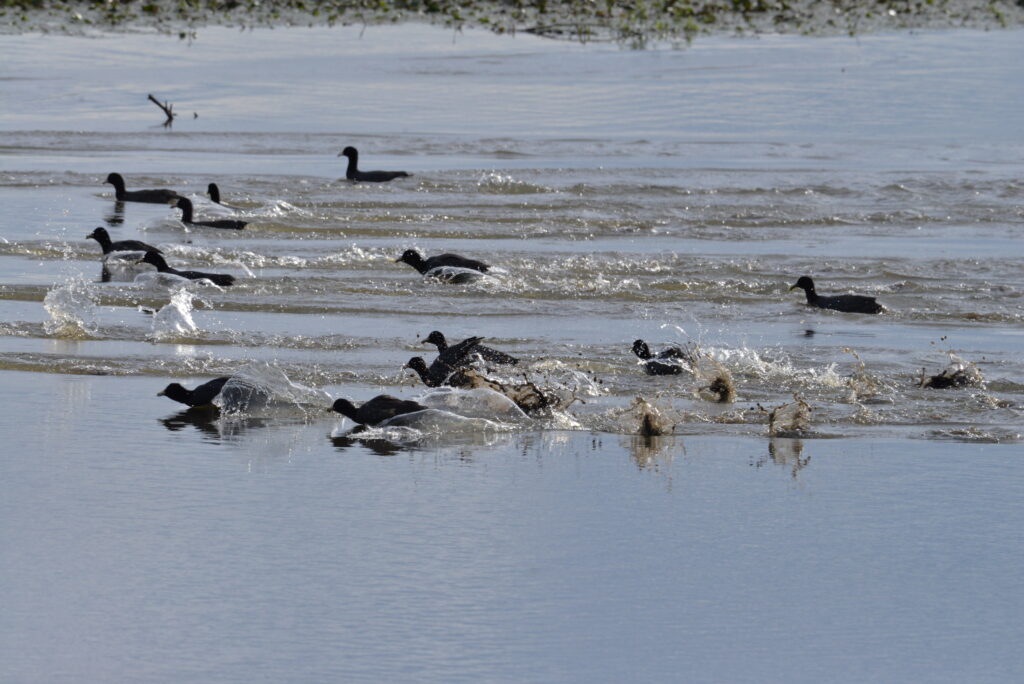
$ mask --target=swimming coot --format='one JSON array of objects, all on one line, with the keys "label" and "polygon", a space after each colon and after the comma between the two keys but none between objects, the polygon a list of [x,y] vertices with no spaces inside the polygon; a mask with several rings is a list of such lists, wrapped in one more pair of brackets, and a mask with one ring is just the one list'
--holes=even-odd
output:
[{"label": "swimming coot", "polygon": [[166,273],[192,280],[207,279],[220,286],[225,287],[233,285],[235,281],[234,276],[227,274],[218,274],[195,271],[184,271],[172,268],[167,263],[161,254],[151,251],[147,251],[145,255],[140,261],[155,266],[160,273]]},{"label": "swimming coot", "polygon": [[104,227],[98,227],[87,236],[86,239],[93,239],[97,241],[101,247],[103,254],[106,255],[112,252],[125,251],[154,252],[158,254],[163,254],[159,249],[148,244],[137,240],[131,240],[111,241],[110,235]]},{"label": "swimming coot", "polygon": [[817,294],[813,280],[808,276],[801,276],[794,285],[789,288],[791,290],[799,288],[804,289],[808,305],[820,308],[852,313],[878,314],[885,308],[873,297],[858,295],[846,295],[824,296]]},{"label": "swimming coot", "polygon": [[654,356],[643,339],[637,339],[632,346],[633,353],[644,362],[645,372],[650,375],[673,375],[682,373],[685,367],[679,362],[689,360],[690,356],[681,348],[671,345]]},{"label": "swimming coot", "polygon": [[415,249],[408,249],[395,261],[405,263],[416,269],[419,273],[424,274],[433,269],[446,266],[469,269],[485,273],[490,269],[489,265],[483,262],[467,258],[459,255],[448,253],[434,256],[426,259]]},{"label": "swimming coot", "polygon": [[351,181],[378,182],[385,182],[402,177],[407,177],[411,175],[404,171],[362,171],[358,170],[358,151],[353,147],[347,145],[338,156],[343,156],[347,157],[348,161],[346,172],[346,178]]},{"label": "swimming coot", "polygon": [[182,222],[189,225],[195,225],[214,228],[239,230],[244,228],[248,224],[244,221],[233,219],[199,220],[193,220],[193,206],[191,201],[186,198],[177,199],[176,206],[183,211]]},{"label": "swimming coot", "polygon": [[[519,363],[518,359],[495,349],[482,345],[478,344],[472,347],[471,353],[478,355],[486,361],[494,364],[509,365],[514,365]],[[439,354],[445,352],[448,348],[447,340],[441,332],[434,330],[425,338],[424,342],[433,344],[437,347]]]},{"label": "swimming coot", "polygon": [[124,178],[118,173],[110,173],[105,182],[113,185],[115,190],[115,199],[118,201],[163,204],[172,202],[180,197],[175,191],[167,189],[151,189],[132,191],[126,191]]},{"label": "swimming coot", "polygon": [[333,410],[362,425],[376,425],[398,415],[411,413],[428,409],[413,400],[403,400],[387,394],[377,396],[364,403],[358,408],[346,399],[337,399],[332,405]]},{"label": "swimming coot", "polygon": [[221,391],[226,383],[230,380],[230,376],[223,376],[207,382],[198,386],[193,390],[188,390],[178,383],[171,383],[156,395],[164,396],[194,408],[198,407],[213,406],[213,401]]}]

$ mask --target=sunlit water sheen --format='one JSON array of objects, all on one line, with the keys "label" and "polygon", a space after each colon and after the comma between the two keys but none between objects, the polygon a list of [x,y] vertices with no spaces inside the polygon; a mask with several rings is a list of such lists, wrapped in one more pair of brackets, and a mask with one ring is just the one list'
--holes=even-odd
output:
[{"label": "sunlit water sheen", "polygon": [[[155,36],[4,36],[0,88],[0,398],[8,441],[2,465],[0,680],[253,681],[677,681],[852,680],[1004,681],[1022,668],[1019,575],[1024,316],[1024,105],[1022,33],[935,33],[836,39],[704,39],[689,50],[644,52],[406,26],[245,32],[205,29],[194,44]],[[474,335],[525,360],[505,381],[529,377],[578,399],[557,416],[495,429],[347,434],[348,425],[314,398],[424,395],[403,363],[434,351],[417,341],[436,328],[455,340]],[[296,405],[202,421],[155,393],[174,380],[189,385],[244,369],[296,401]],[[235,274],[235,287],[171,283],[121,263],[102,280],[98,244],[83,238],[96,226],[161,247],[175,267]],[[242,232],[186,228],[168,206],[113,203],[108,172],[124,173],[130,188],[170,187],[192,195],[200,216],[224,213],[199,199],[211,180],[251,225]],[[466,286],[427,282],[395,258],[408,247],[480,257],[504,272]],[[810,273],[822,292],[875,295],[890,310],[878,317],[808,309],[788,286]],[[698,373],[649,378],[629,350],[635,338],[698,350]],[[768,412],[797,395],[812,408],[804,440],[768,439]],[[379,186],[346,184],[339,149],[357,145],[364,169],[407,169],[414,177]],[[918,385],[953,362],[974,364],[983,383],[939,391]],[[635,436],[641,395],[675,434],[646,440]],[[702,390],[721,372],[734,383],[736,402],[716,405]],[[166,131],[148,93],[173,102],[181,118]]]}]

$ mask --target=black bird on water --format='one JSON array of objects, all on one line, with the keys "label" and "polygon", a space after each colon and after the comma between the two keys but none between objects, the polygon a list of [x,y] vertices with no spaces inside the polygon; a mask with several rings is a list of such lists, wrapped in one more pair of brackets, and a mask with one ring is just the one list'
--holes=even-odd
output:
[{"label": "black bird on water", "polygon": [[227,274],[218,274],[187,270],[183,271],[170,267],[165,260],[162,255],[153,251],[147,251],[145,255],[140,261],[155,266],[160,273],[166,273],[192,280],[207,279],[220,286],[225,287],[233,285],[235,281],[234,276]]},{"label": "black bird on water", "polygon": [[[508,354],[486,346],[478,344],[472,347],[471,353],[478,355],[486,361],[494,364],[507,365],[516,365],[520,360]],[[444,353],[448,348],[447,340],[441,332],[434,330],[425,338],[424,342],[436,345],[439,354]]]},{"label": "black bird on water", "polygon": [[398,415],[410,413],[427,409],[427,407],[411,400],[403,400],[393,396],[384,394],[375,397],[364,403],[358,408],[347,399],[339,398],[333,404],[332,409],[361,425],[376,425]]},{"label": "black bird on water", "polygon": [[429,387],[436,387],[446,384],[458,384],[456,376],[458,370],[469,366],[475,355],[482,337],[471,337],[442,351],[428,368],[422,357],[414,357],[404,366],[417,372],[422,381]]},{"label": "black bird on water", "polygon": [[164,396],[194,408],[213,406],[213,401],[220,393],[226,383],[230,380],[230,376],[223,376],[207,382],[198,386],[193,390],[188,390],[178,383],[171,383],[160,392],[156,396]]},{"label": "black bird on water", "polygon": [[230,209],[235,209],[237,208],[223,202],[222,203],[219,187],[216,183],[212,182],[208,184],[207,194],[210,196],[211,201],[224,207]]},{"label": "black bird on water", "polygon": [[212,182],[208,184],[207,192],[210,198],[214,203],[221,204],[221,200],[219,188],[217,184]]},{"label": "black bird on water", "polygon": [[348,161],[346,172],[346,178],[351,181],[376,182],[386,182],[398,178],[411,176],[406,171],[362,171],[358,170],[358,151],[353,146],[346,146],[338,156],[343,156],[347,157]]},{"label": "black bird on water", "polygon": [[110,235],[104,227],[97,227],[93,232],[86,236],[86,239],[93,239],[98,242],[104,255],[119,251],[134,251],[162,253],[159,249],[148,244],[137,240],[131,240],[111,241]]},{"label": "black bird on water", "polygon": [[180,197],[177,192],[167,189],[151,189],[132,191],[126,191],[124,178],[118,173],[110,173],[105,182],[113,185],[115,190],[115,197],[116,201],[162,204],[170,203]]},{"label": "black bird on water", "polygon": [[416,269],[419,273],[424,274],[433,269],[441,267],[454,267],[470,269],[484,273],[488,272],[490,266],[483,262],[458,255],[449,253],[438,255],[424,259],[422,255],[415,249],[408,249],[395,261],[405,263]]},{"label": "black bird on water", "polygon": [[804,289],[808,305],[820,308],[852,313],[878,314],[884,310],[883,306],[877,302],[874,297],[859,295],[843,295],[825,296],[817,294],[813,280],[808,276],[801,276],[794,285],[789,288],[791,290],[799,288]]},{"label": "black bird on water", "polygon": [[632,345],[632,352],[643,361],[645,370],[648,375],[670,375],[681,374],[685,368],[678,362],[689,359],[689,355],[679,347],[670,346],[655,355],[651,352],[646,342],[638,338]]},{"label": "black bird on water", "polygon": [[184,198],[179,198],[176,203],[177,208],[181,209],[183,213],[181,221],[186,224],[215,228],[239,230],[244,228],[248,224],[244,221],[233,219],[199,220],[193,220],[193,206],[191,200]]}]

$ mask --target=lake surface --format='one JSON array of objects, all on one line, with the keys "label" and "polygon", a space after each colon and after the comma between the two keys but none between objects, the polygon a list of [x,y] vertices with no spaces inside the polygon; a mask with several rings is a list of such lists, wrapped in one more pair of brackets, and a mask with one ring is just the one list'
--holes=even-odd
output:
[{"label": "lake surface", "polygon": [[[0,56],[0,398],[7,442],[0,468],[1,679],[5,681],[766,681],[1008,681],[1024,668],[1020,552],[1023,539],[1024,139],[1021,32],[945,32],[841,38],[702,39],[690,49],[639,51],[410,26],[240,31],[206,28],[193,43],[157,35],[4,36]],[[426,389],[402,364],[435,351],[419,341],[436,328],[455,341],[475,334],[523,361],[495,376],[510,385],[527,379],[575,400],[560,412],[514,425],[347,434],[351,424],[326,410],[331,397],[424,396]],[[175,267],[235,274],[236,286],[169,289],[119,267],[103,279],[94,227],[160,246]],[[232,416],[201,420],[156,392],[174,380],[189,386],[231,372],[260,380],[286,402]],[[251,225],[239,232],[184,226],[170,206],[113,202],[110,171],[124,173],[130,188],[172,187],[193,197],[201,216],[227,213],[201,196],[210,181]],[[461,286],[429,281],[395,259],[406,249],[463,253],[500,267],[497,276]],[[876,316],[809,309],[791,285],[806,273],[823,292],[875,295],[888,310]],[[629,350],[634,339],[685,346],[694,361],[682,375],[648,377]],[[405,169],[414,175],[382,186],[344,182],[343,146],[358,146],[363,168]],[[809,425],[769,438],[768,412],[797,398],[810,406]],[[671,435],[640,438],[637,396],[658,412]],[[972,377],[967,387],[921,388],[921,377],[959,366]],[[712,402],[707,387],[723,377],[736,389],[733,403]],[[172,102],[179,117],[169,130],[147,94]]]}]

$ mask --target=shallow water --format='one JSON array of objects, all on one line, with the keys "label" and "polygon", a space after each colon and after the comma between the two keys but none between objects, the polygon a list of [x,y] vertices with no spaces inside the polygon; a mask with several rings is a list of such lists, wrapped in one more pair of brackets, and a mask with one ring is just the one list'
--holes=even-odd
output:
[{"label": "shallow water", "polygon": [[[13,441],[3,461],[6,615],[0,633],[6,680],[104,679],[129,670],[148,680],[316,679],[387,680],[618,681],[640,671],[650,680],[740,680],[827,677],[995,681],[1020,668],[1020,585],[1015,569],[1021,519],[1024,149],[1021,32],[953,32],[838,39],[705,39],[689,50],[637,52],[411,26],[239,32],[208,28],[191,44],[161,36],[5,36],[0,55],[9,75],[0,81],[0,387]],[[455,339],[477,334],[526,361],[522,373],[581,399],[558,417],[500,433],[429,435],[411,443],[345,437],[342,422],[313,407],[206,422],[184,414],[155,391],[265,364],[298,384],[359,400],[384,391],[412,398],[424,391],[401,364],[433,350],[417,342],[435,328]],[[101,283],[97,244],[83,238],[96,226],[160,246],[177,267],[235,274],[234,288],[195,287],[189,297],[117,272]],[[241,233],[184,227],[167,206],[114,203],[105,174],[118,170],[132,188],[169,187],[199,195],[211,180],[252,224]],[[407,248],[467,253],[506,272],[467,286],[430,283],[394,258]],[[788,288],[801,274],[815,275],[820,291],[873,294],[890,310],[878,317],[811,310]],[[629,351],[634,338],[698,350],[699,373],[649,378]],[[768,412],[798,394],[813,411],[802,442],[767,438]],[[415,175],[383,186],[344,183],[339,149],[358,145],[364,168],[404,168]],[[944,391],[918,387],[920,375],[946,369],[952,354],[980,370],[982,384]],[[635,396],[654,405],[676,434],[640,443]],[[724,372],[737,392],[734,404],[712,404],[700,390]],[[166,130],[147,92],[174,103],[181,117]]]}]

